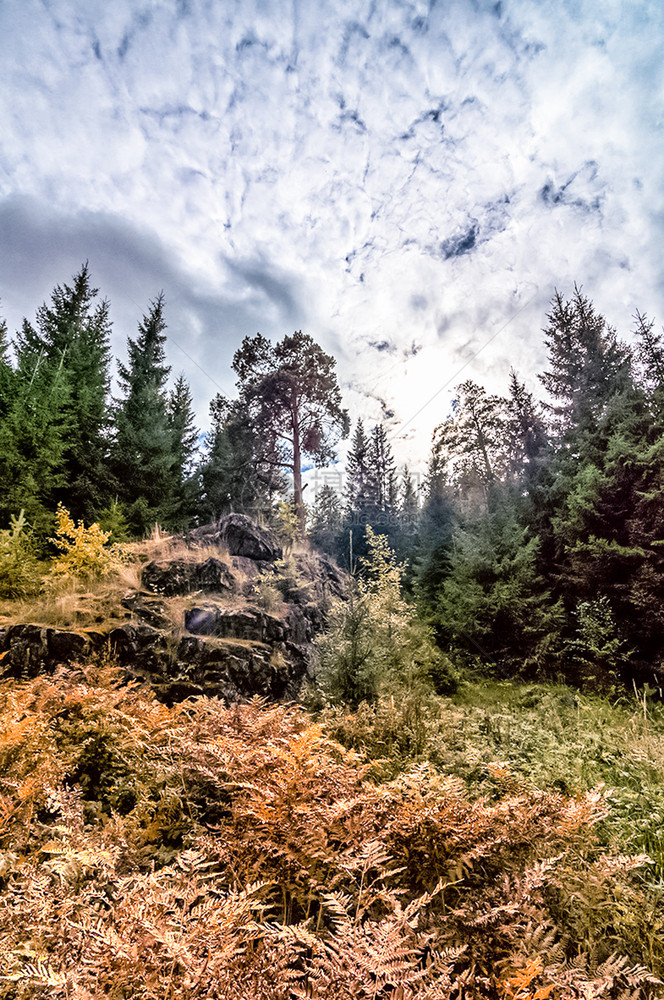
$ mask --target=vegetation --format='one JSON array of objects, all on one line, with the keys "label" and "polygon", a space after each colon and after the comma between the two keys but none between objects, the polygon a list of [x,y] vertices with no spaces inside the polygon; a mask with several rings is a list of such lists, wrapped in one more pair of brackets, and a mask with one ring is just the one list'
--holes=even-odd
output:
[{"label": "vegetation", "polygon": [[[664,711],[662,704],[664,645],[664,341],[647,317],[637,313],[632,347],[623,342],[578,287],[569,300],[556,292],[547,319],[541,402],[512,371],[504,397],[466,380],[434,434],[425,488],[418,495],[407,467],[398,474],[386,427],[357,421],[350,445],[344,494],[323,488],[307,513],[310,541],[344,561],[351,574],[350,599],[317,609],[326,626],[314,647],[315,678],[302,693],[303,706],[225,705],[204,697],[166,708],[148,690],[125,684],[109,656],[30,680],[0,680],[0,998],[305,998],[548,1000],[655,998],[664,991]],[[192,396],[184,377],[169,382],[163,294],[153,300],[119,369],[120,399],[110,400],[110,319],[85,266],[10,340],[0,324],[0,598],[19,607],[59,607],[86,587],[87,619],[77,605],[67,623],[104,622],[102,583],[118,573],[131,542],[158,524],[174,532],[239,509],[268,520],[286,552],[278,575],[266,571],[244,590],[263,608],[283,616],[288,594],[308,603],[315,589],[298,571],[305,517],[302,458],[325,464],[349,427],[331,357],[301,331],[272,344],[260,335],[245,340],[233,359],[238,398],[212,401],[212,426],[199,455]]]},{"label": "vegetation", "polygon": [[[206,698],[168,709],[144,690],[118,685],[112,664],[100,664],[50,678],[0,685],[1,874],[5,904],[0,915],[0,997],[220,998],[391,997],[581,998],[658,995],[654,971],[662,967],[662,938],[646,876],[648,859],[608,847],[612,804],[605,791],[560,791],[543,775],[546,733],[541,734],[541,771],[525,782],[504,758],[468,761],[463,780],[423,761],[413,767],[404,759],[397,777],[378,783],[368,764],[328,736],[332,719],[316,724],[301,710],[252,704],[227,708]],[[480,708],[442,703],[433,737],[440,758],[464,757],[458,742],[465,714],[478,741],[497,744],[497,729],[481,737]],[[371,722],[338,709],[333,725],[346,736],[361,729],[367,742],[386,727],[377,708]],[[585,699],[570,744],[590,739]],[[649,720],[651,749],[663,739],[661,723]],[[633,751],[646,735],[635,721]],[[524,741],[523,753],[538,754]]]}]

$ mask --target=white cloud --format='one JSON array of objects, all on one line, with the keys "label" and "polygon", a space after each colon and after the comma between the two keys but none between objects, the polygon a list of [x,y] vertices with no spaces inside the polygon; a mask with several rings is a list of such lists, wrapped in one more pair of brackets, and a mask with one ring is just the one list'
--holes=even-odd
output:
[{"label": "white cloud", "polygon": [[[82,0],[27,1],[0,6],[0,34],[5,40],[2,67],[0,197],[5,199],[3,246],[22,266],[0,265],[0,297],[12,326],[86,259],[122,324],[118,339],[134,333],[122,281],[142,307],[163,285],[183,346],[220,384],[229,385],[228,360],[243,335],[260,331],[274,337],[303,326],[336,354],[354,406],[374,420],[383,413],[376,395],[404,422],[478,351],[463,372],[499,389],[512,362],[530,376],[542,362],[541,326],[554,285],[566,292],[576,280],[623,333],[636,306],[664,318],[660,257],[664,195],[660,179],[663,101],[661,47],[664,13],[657,2],[533,3],[528,0],[447,3],[334,1],[129,0],[92,6]],[[422,455],[450,397],[446,388],[414,422],[420,442],[407,446]],[[191,377],[203,415],[212,387],[183,355],[172,363]],[[490,339],[526,302],[528,306],[494,339]],[[40,229],[50,235],[46,246],[35,238]],[[54,232],[59,225],[67,234],[61,246]],[[112,259],[113,246],[129,266]],[[17,228],[18,205],[26,230]],[[415,341],[420,353],[405,358]]]}]

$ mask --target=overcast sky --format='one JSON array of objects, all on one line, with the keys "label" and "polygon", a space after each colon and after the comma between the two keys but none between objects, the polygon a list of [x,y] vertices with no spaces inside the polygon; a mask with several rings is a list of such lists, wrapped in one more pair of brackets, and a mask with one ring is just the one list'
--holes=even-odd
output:
[{"label": "overcast sky", "polygon": [[400,461],[426,458],[432,429],[447,413],[454,384],[468,377],[502,390],[512,364],[531,382],[544,360],[541,331],[554,287],[570,294],[575,280],[625,337],[636,307],[664,322],[664,181],[664,4],[645,0],[502,0],[368,0],[0,0],[0,311],[12,331],[88,259],[95,284],[111,303],[115,353],[120,356],[150,300],[164,289],[172,373],[184,372],[191,382],[202,426],[214,392],[233,390],[229,363],[243,336],[259,332],[274,338],[302,328],[336,356],[350,413],[389,422]]}]

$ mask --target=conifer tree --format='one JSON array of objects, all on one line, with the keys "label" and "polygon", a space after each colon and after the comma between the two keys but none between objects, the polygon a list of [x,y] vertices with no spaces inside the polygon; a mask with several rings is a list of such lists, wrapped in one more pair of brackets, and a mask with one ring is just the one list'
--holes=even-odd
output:
[{"label": "conifer tree", "polygon": [[547,404],[553,431],[562,439],[567,441],[584,439],[587,447],[596,431],[598,422],[610,397],[621,391],[630,377],[631,358],[628,348],[619,342],[615,332],[595,309],[589,300],[576,285],[572,299],[566,302],[557,290],[547,317],[548,325],[544,332],[548,353],[548,370],[538,377],[553,401]]},{"label": "conifer tree", "polygon": [[436,469],[436,476],[443,476],[459,497],[464,497],[474,503],[485,503],[492,483],[501,481],[505,478],[507,470],[506,431],[506,401],[501,397],[489,394],[471,379],[458,386],[451,414],[434,431],[433,451],[432,460]]},{"label": "conifer tree", "polygon": [[172,438],[172,448],[174,457],[172,491],[172,509],[168,517],[169,523],[183,530],[189,525],[195,516],[198,496],[198,484],[195,472],[195,463],[199,433],[195,423],[192,394],[188,383],[182,373],[177,379],[169,395],[167,411]]},{"label": "conifer tree", "polygon": [[32,394],[44,385],[50,395],[56,382],[59,386],[61,407],[58,414],[63,445],[59,478],[62,484],[47,501],[54,508],[59,501],[65,502],[74,517],[90,520],[109,497],[107,458],[108,453],[110,333],[109,306],[107,301],[94,303],[99,291],[91,286],[87,262],[73,278],[71,285],[56,286],[49,302],[37,309],[35,326],[25,321],[18,339],[17,352],[19,367],[25,370],[40,369],[32,384]]},{"label": "conifer tree", "polygon": [[358,418],[351,442],[346,465],[345,505],[348,516],[365,516],[370,504],[370,462],[369,439],[366,435],[362,419]]},{"label": "conifer tree", "polygon": [[128,507],[134,506],[141,511],[139,524],[136,518],[131,526],[136,530],[148,528],[150,520],[166,517],[171,513],[178,457],[174,445],[173,432],[169,415],[169,400],[166,385],[170,369],[165,360],[166,325],[163,315],[164,298],[161,292],[153,302],[139,325],[137,339],[128,338],[128,362],[119,366],[119,379],[123,394],[117,405],[113,454],[115,472],[119,486],[119,494]]},{"label": "conifer tree", "polygon": [[398,480],[395,461],[385,428],[382,423],[373,428],[370,435],[368,451],[368,477],[367,486],[370,521],[375,528],[382,523],[388,525],[397,513],[398,501]]},{"label": "conifer tree", "polygon": [[513,368],[510,372],[509,393],[506,403],[507,418],[506,423],[508,460],[509,473],[512,478],[532,480],[535,476],[546,451],[547,443],[545,424],[533,395],[519,379]]},{"label": "conifer tree", "polygon": [[24,348],[18,352],[16,370],[5,368],[3,377],[7,390],[6,411],[0,423],[0,480],[4,483],[0,495],[0,522],[8,526],[11,515],[24,509],[28,522],[41,534],[46,535],[49,530],[54,496],[67,486],[64,465],[65,436],[69,429],[70,416],[66,409],[69,398],[69,384],[61,366],[55,367],[45,362],[43,349],[38,354]]},{"label": "conifer tree", "polygon": [[8,411],[10,406],[11,390],[13,371],[9,357],[9,344],[7,334],[7,327],[4,319],[0,319],[0,421],[4,418]]},{"label": "conifer tree", "polygon": [[335,359],[323,352],[311,336],[296,331],[273,346],[264,336],[246,337],[233,359],[233,368],[237,375],[240,399],[262,444],[261,464],[275,466],[290,473],[293,480],[293,502],[303,531],[305,518],[303,500],[302,461],[305,456],[319,466],[327,465],[334,457],[334,447],[338,437],[345,437],[348,432],[348,415],[341,405],[341,395],[335,372]]},{"label": "conifer tree", "polygon": [[329,484],[324,484],[318,492],[311,510],[309,535],[313,543],[318,547],[329,554],[336,555],[340,545],[343,520],[343,510],[341,500],[336,491]]},{"label": "conifer tree", "polygon": [[210,403],[211,431],[206,435],[204,455],[200,467],[201,495],[201,509],[204,515],[215,520],[230,512],[243,512],[258,516],[267,513],[275,495],[283,491],[286,485],[282,470],[277,464],[264,460],[264,444],[251,419],[251,415],[241,400],[231,401],[219,393]]}]

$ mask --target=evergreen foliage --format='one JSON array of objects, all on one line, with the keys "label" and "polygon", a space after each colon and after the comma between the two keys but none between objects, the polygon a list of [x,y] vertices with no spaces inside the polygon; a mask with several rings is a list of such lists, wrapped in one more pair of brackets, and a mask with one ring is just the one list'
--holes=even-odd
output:
[{"label": "evergreen foliage", "polygon": [[335,360],[324,352],[310,336],[297,331],[273,345],[262,334],[245,338],[240,348],[234,355],[233,368],[238,377],[239,399],[248,418],[260,449],[254,456],[255,464],[289,471],[293,480],[293,496],[302,531],[305,523],[302,476],[302,458],[307,457],[318,466],[323,466],[333,459],[336,440],[348,434],[348,414],[341,406],[341,395],[335,372]]},{"label": "evergreen foliage", "polygon": [[171,513],[178,472],[177,461],[186,459],[179,441],[179,455],[174,448],[174,430],[170,420],[167,384],[170,367],[165,364],[165,342],[164,297],[161,293],[153,302],[139,325],[137,339],[128,339],[128,362],[119,364],[119,380],[123,395],[116,405],[113,451],[114,469],[120,496],[128,506],[141,502],[151,521],[168,520]]}]

